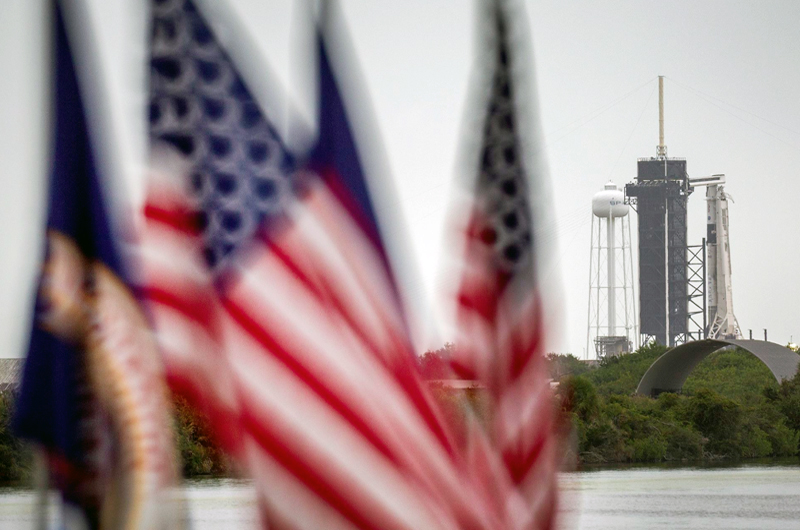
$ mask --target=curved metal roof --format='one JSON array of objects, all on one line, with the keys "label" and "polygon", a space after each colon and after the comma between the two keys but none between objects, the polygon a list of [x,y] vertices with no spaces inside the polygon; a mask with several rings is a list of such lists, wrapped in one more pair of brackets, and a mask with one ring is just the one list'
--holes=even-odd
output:
[{"label": "curved metal roof", "polygon": [[800,362],[800,355],[785,347],[773,342],[754,340],[712,339],[707,339],[685,343],[672,349],[654,361],[642,378],[635,393],[642,395],[650,395],[664,391],[678,392],[697,364],[714,351],[727,346],[733,345],[748,351],[761,360],[770,370],[778,382],[795,376]]}]

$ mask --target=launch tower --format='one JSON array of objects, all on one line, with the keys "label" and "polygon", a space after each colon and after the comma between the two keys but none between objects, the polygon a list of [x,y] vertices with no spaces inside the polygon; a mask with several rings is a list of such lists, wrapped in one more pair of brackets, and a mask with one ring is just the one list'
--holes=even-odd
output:
[{"label": "launch tower", "polygon": [[659,142],[655,157],[638,159],[637,179],[626,186],[625,191],[629,201],[635,208],[638,214],[640,318],[639,325],[643,345],[653,339],[662,344],[672,346],[686,341],[689,330],[688,297],[689,293],[687,233],[687,199],[692,190],[689,184],[686,160],[681,158],[669,158],[664,140],[663,77],[659,76]]}]

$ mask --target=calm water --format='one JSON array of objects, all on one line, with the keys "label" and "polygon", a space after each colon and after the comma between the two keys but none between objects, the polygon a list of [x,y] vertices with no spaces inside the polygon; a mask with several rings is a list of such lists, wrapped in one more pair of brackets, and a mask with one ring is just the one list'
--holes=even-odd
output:
[{"label": "calm water", "polygon": [[745,465],[741,467],[657,469],[650,468],[609,470],[568,473],[562,476],[564,510],[572,525],[567,527],[584,530],[619,529],[800,529],[800,466],[796,461],[788,465]]},{"label": "calm water", "polygon": [[[566,473],[562,476],[563,504],[567,527],[583,530],[618,529],[800,529],[800,466],[794,462],[790,465],[750,465],[722,468],[689,468],[667,469],[658,468],[614,469]],[[253,527],[256,519],[253,496],[246,481],[228,479],[202,479],[190,481],[184,490],[192,515],[192,528],[198,530],[230,530]],[[12,530],[31,529],[34,496],[32,492],[15,488],[0,488],[0,528]],[[49,515],[53,521],[56,515],[54,511]]]}]

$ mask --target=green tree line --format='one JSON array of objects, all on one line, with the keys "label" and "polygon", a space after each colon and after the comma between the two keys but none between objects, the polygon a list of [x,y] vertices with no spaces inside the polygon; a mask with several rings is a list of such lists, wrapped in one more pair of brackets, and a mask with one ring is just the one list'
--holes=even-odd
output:
[{"label": "green tree line", "polygon": [[551,374],[559,382],[558,391],[562,422],[572,428],[578,460],[584,463],[685,461],[788,456],[797,455],[800,438],[800,376],[778,384],[764,365],[750,353],[739,349],[726,349],[714,353],[700,363],[686,382],[680,394],[664,393],[655,398],[634,395],[635,388],[646,370],[667,348],[657,345],[648,345],[633,353],[600,361],[599,366],[592,368],[572,356],[550,355]]},{"label": "green tree line", "polygon": [[[778,385],[769,371],[757,358],[743,350],[731,349],[715,352],[698,365],[685,384],[681,394],[663,393],[656,398],[633,395],[639,380],[653,361],[667,350],[662,345],[648,345],[633,353],[603,360],[593,367],[570,355],[548,355],[551,375],[559,383],[556,393],[561,423],[575,442],[565,450],[574,452],[581,463],[689,461],[798,455],[800,436],[800,375]],[[174,424],[176,441],[184,476],[231,474],[232,468],[229,459],[215,446],[208,422],[182,399],[174,398]],[[430,385],[433,396],[457,438],[463,437],[467,421],[488,422],[489,409],[485,392],[477,388],[454,390],[432,381]],[[32,461],[30,448],[12,435],[10,424],[13,407],[13,394],[0,392],[0,483],[25,482],[30,476]],[[426,353],[420,360],[422,374],[429,380],[447,379],[450,375],[445,362],[456,346],[449,344],[440,350]]]},{"label": "green tree line", "polygon": [[[181,463],[184,476],[211,475],[229,475],[232,471],[230,461],[214,442],[208,421],[200,414],[191,408],[185,400],[176,396],[173,401],[173,414],[175,440]],[[14,406],[13,392],[0,393],[0,484],[19,483],[30,483],[33,461],[30,446],[14,436],[10,425]]]}]

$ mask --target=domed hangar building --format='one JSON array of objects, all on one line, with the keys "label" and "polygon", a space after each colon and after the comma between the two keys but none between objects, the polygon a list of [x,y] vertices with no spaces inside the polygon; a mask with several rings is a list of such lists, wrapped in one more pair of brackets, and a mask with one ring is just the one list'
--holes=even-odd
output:
[{"label": "domed hangar building", "polygon": [[663,392],[679,392],[688,377],[700,361],[715,351],[727,346],[737,346],[753,354],[768,367],[778,382],[791,378],[796,374],[800,363],[800,355],[786,347],[767,341],[735,339],[706,339],[682,344],[666,352],[651,365],[641,380],[636,390],[636,394],[654,397]]}]

